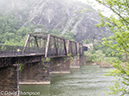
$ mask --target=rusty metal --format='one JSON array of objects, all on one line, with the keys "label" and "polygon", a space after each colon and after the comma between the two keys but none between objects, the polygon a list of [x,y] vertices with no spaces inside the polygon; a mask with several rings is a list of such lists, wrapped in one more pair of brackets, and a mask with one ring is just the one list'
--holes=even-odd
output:
[{"label": "rusty metal", "polygon": [[77,43],[77,53],[79,53],[79,43]]},{"label": "rusty metal", "polygon": [[41,53],[43,54],[44,52],[45,56],[46,57],[50,56],[53,55],[51,56],[67,55],[71,53],[73,55],[77,55],[79,53],[81,55],[83,55],[83,45],[79,43],[75,43],[77,42],[67,40],[67,41],[63,38],[55,36],[49,34],[48,37],[49,35],[49,39],[44,39],[36,37],[36,35],[29,34],[25,43],[24,48],[21,46],[11,46],[1,45],[0,48],[0,56],[3,55],[17,55],[17,51],[16,51],[19,47],[21,51],[22,50],[20,54],[21,55],[36,53]]},{"label": "rusty metal", "polygon": [[35,37],[35,42],[38,48],[39,46],[37,41],[37,37],[35,35],[34,39]]},{"label": "rusty metal", "polygon": [[52,35],[51,36],[62,40],[66,40],[64,38]]},{"label": "rusty metal", "polygon": [[30,37],[30,34],[28,34],[24,47],[23,52],[24,52],[28,42]]},{"label": "rusty metal", "polygon": [[79,54],[81,55],[85,54],[83,52],[83,44],[79,43]]},{"label": "rusty metal", "polygon": [[[64,38],[56,36],[49,34],[45,34],[45,35],[40,33],[40,34],[38,33],[36,34],[28,34],[26,41],[24,46],[12,46],[4,45],[0,45],[0,58],[1,62],[6,65],[7,64],[5,64],[7,60],[4,60],[7,59],[8,56],[10,58],[15,57],[12,59],[17,58],[24,57],[28,57],[26,58],[33,56],[31,55],[36,56],[42,56],[47,58],[48,57],[64,57],[69,55],[67,54],[71,54],[73,57],[73,55],[77,55],[79,52],[79,55],[84,55],[83,52],[83,44],[75,42],[76,41],[65,40]],[[21,50],[20,54],[18,54],[17,49],[20,49]],[[12,62],[11,59],[10,60],[9,58],[10,62]],[[1,64],[0,66],[4,66],[0,63]],[[5,59],[1,59],[2,57]],[[25,61],[22,59],[21,59],[21,60]],[[31,60],[30,62],[32,62]]]},{"label": "rusty metal", "polygon": [[49,46],[50,42],[50,36],[52,35],[48,34],[47,43],[45,53],[45,57],[47,57],[48,53]]}]

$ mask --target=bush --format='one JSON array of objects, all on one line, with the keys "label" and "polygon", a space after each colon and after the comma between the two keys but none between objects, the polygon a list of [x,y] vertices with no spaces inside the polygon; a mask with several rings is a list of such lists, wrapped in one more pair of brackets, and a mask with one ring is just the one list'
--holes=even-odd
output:
[{"label": "bush", "polygon": [[92,52],[84,52],[85,57],[86,59],[85,58],[86,62],[94,62],[97,57],[96,55],[91,53]]},{"label": "bush", "polygon": [[104,53],[103,55],[103,52],[100,50],[96,50],[98,51],[95,51],[94,55],[93,53],[89,51],[88,53],[88,51],[84,53],[84,54],[86,58],[86,62],[95,62],[96,64],[100,64],[101,65],[102,64],[107,65],[105,64],[110,65],[112,61],[113,62],[118,62],[116,61],[120,59],[117,57],[106,57]]}]

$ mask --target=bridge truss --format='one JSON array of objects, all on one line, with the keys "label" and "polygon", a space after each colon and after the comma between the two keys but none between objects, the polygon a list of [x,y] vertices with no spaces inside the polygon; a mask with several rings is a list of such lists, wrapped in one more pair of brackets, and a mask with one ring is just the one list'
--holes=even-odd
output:
[{"label": "bridge truss", "polygon": [[[80,43],[74,42],[76,41],[65,40],[64,38],[56,36],[49,34],[45,34],[38,33],[34,34],[28,34],[26,41],[24,46],[12,46],[4,45],[0,45],[0,67],[6,65],[7,67],[7,63],[11,64],[11,62],[8,61],[12,61],[12,64],[13,63],[18,60],[27,61],[27,60],[23,58],[25,57],[27,58],[31,57],[30,58],[34,56],[41,56],[45,58],[49,58],[62,57],[67,57],[69,53],[70,54],[72,55],[70,56],[79,55],[83,55],[83,45]],[[20,54],[17,54],[17,49],[19,49],[21,50]],[[34,59],[29,59],[32,60],[34,61]],[[16,59],[19,58],[20,58],[20,59]]]}]

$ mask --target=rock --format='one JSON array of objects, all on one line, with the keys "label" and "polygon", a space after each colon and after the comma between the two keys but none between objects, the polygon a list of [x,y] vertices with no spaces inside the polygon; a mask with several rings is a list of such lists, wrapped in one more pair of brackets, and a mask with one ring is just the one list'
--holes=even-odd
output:
[{"label": "rock", "polygon": [[[90,6],[86,4],[80,3],[79,1],[65,0],[5,0],[6,3],[2,3],[5,1],[0,1],[1,6],[7,4],[6,5],[8,6],[4,9],[7,10],[6,12],[13,10],[15,10],[15,17],[24,22],[20,25],[23,26],[28,27],[30,23],[30,25],[44,25],[44,28],[51,31],[57,29],[59,30],[62,35],[66,32],[69,31],[71,31],[74,35],[74,39],[79,42],[86,39],[93,40],[91,41],[99,40],[104,36],[110,35],[108,34],[111,33],[108,28],[105,28],[95,27],[95,24],[99,23],[101,18],[99,17],[97,12]],[[90,9],[89,11],[85,11],[83,10],[88,10],[86,9]],[[19,12],[21,11],[22,13]],[[24,14],[26,13],[27,15]],[[0,8],[1,10],[1,7]],[[82,12],[83,11],[85,12]]]}]

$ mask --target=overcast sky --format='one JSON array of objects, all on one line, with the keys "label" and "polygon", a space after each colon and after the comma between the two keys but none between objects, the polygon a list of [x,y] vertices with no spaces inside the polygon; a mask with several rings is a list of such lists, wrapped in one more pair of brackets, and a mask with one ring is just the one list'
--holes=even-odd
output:
[{"label": "overcast sky", "polygon": [[[93,8],[99,10],[97,9],[104,10],[103,14],[106,16],[110,16],[112,14],[111,10],[102,5],[101,5],[97,2],[95,1],[97,0],[88,0],[89,1],[93,3],[91,4]],[[87,0],[83,0],[78,0],[84,3],[87,3]],[[94,7],[94,5],[95,5],[95,6]]]}]

